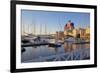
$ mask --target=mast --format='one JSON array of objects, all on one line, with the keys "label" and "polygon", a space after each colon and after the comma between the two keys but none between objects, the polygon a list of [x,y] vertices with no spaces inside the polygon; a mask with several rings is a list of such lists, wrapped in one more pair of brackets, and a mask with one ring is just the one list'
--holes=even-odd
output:
[{"label": "mast", "polygon": [[40,36],[42,32],[42,25],[40,23]]},{"label": "mast", "polygon": [[36,28],[35,29],[36,26],[34,22],[34,34],[35,36]]},{"label": "mast", "polygon": [[25,25],[23,25],[23,34],[26,34],[25,27]]},{"label": "mast", "polygon": [[21,27],[22,27],[21,30],[22,35],[25,35],[25,24],[23,23]]},{"label": "mast", "polygon": [[24,35],[24,24],[22,24],[22,28],[23,27],[21,31],[22,35]]},{"label": "mast", "polygon": [[36,25],[34,20],[34,24],[32,21],[33,26],[32,31],[33,31],[33,35],[35,35],[36,31]]},{"label": "mast", "polygon": [[29,24],[27,25],[28,27],[28,31],[27,32],[29,35]]},{"label": "mast", "polygon": [[36,25],[35,20],[34,18],[33,29],[33,33],[35,36],[36,30]]},{"label": "mast", "polygon": [[45,23],[45,36],[47,33],[47,27]]},{"label": "mast", "polygon": [[58,30],[59,32],[59,28],[61,32],[62,28],[60,20],[60,16],[58,16]]}]

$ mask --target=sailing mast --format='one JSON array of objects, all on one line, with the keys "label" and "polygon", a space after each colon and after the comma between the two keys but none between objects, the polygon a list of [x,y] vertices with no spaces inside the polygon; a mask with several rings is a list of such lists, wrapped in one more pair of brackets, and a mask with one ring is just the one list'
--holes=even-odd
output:
[{"label": "sailing mast", "polygon": [[35,35],[36,31],[36,25],[34,20],[34,24],[32,21],[33,27],[32,29],[33,33],[31,34]]},{"label": "sailing mast", "polygon": [[27,33],[29,36],[29,24],[26,26],[28,26],[27,31],[28,29]]},{"label": "sailing mast", "polygon": [[25,24],[23,23],[21,27],[22,27],[21,30],[22,35],[25,35]]},{"label": "sailing mast", "polygon": [[40,36],[42,32],[42,25],[40,23]]},{"label": "sailing mast", "polygon": [[45,23],[45,36],[47,33],[47,27]]},{"label": "sailing mast", "polygon": [[36,28],[36,24],[34,22],[34,34],[35,36]]},{"label": "sailing mast", "polygon": [[26,34],[24,32],[24,27],[25,29],[24,24],[22,24],[22,28],[23,27],[21,31],[22,31],[22,35]]},{"label": "sailing mast", "polygon": [[58,27],[58,33],[60,28],[60,32],[62,28],[60,21],[60,16],[58,16],[58,25],[57,29]]}]

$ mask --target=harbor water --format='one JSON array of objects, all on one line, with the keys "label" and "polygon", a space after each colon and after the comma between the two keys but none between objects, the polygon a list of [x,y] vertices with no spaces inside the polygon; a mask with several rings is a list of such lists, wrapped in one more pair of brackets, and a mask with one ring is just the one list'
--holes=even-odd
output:
[{"label": "harbor water", "polygon": [[[25,51],[26,52],[22,52],[21,55],[21,61],[22,63],[33,62],[42,62],[55,61],[59,61],[74,60],[85,60],[90,59],[90,44],[89,43],[81,44],[74,44],[67,42],[63,42],[65,43],[62,43],[60,47],[51,47],[47,45],[34,46],[24,47]],[[73,53],[78,57],[76,58],[71,59],[73,58],[71,58],[63,57],[69,55],[70,57]],[[57,55],[60,59],[56,59]],[[80,55],[81,53],[81,57]]]}]

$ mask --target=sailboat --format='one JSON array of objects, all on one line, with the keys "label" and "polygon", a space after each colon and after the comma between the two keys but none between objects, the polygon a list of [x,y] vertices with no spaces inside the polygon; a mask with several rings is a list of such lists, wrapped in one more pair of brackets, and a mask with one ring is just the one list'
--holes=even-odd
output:
[{"label": "sailboat", "polygon": [[60,21],[60,17],[59,20],[57,21],[59,21],[58,25],[59,29],[58,30],[60,29],[60,31],[57,31],[56,36],[57,34],[55,41],[56,42],[60,44],[64,43],[64,35],[62,29],[62,27]]}]

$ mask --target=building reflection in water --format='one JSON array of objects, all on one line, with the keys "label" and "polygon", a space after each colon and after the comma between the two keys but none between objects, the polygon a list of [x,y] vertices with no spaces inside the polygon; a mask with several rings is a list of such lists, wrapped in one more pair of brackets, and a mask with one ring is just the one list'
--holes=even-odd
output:
[{"label": "building reflection in water", "polygon": [[64,44],[64,51],[66,52],[70,52],[76,49],[89,49],[90,48],[90,44],[89,43],[83,44],[74,44],[66,42]]},{"label": "building reflection in water", "polygon": [[72,50],[72,48],[71,43],[66,43],[68,42],[64,43],[64,51],[67,52],[71,52]]}]

